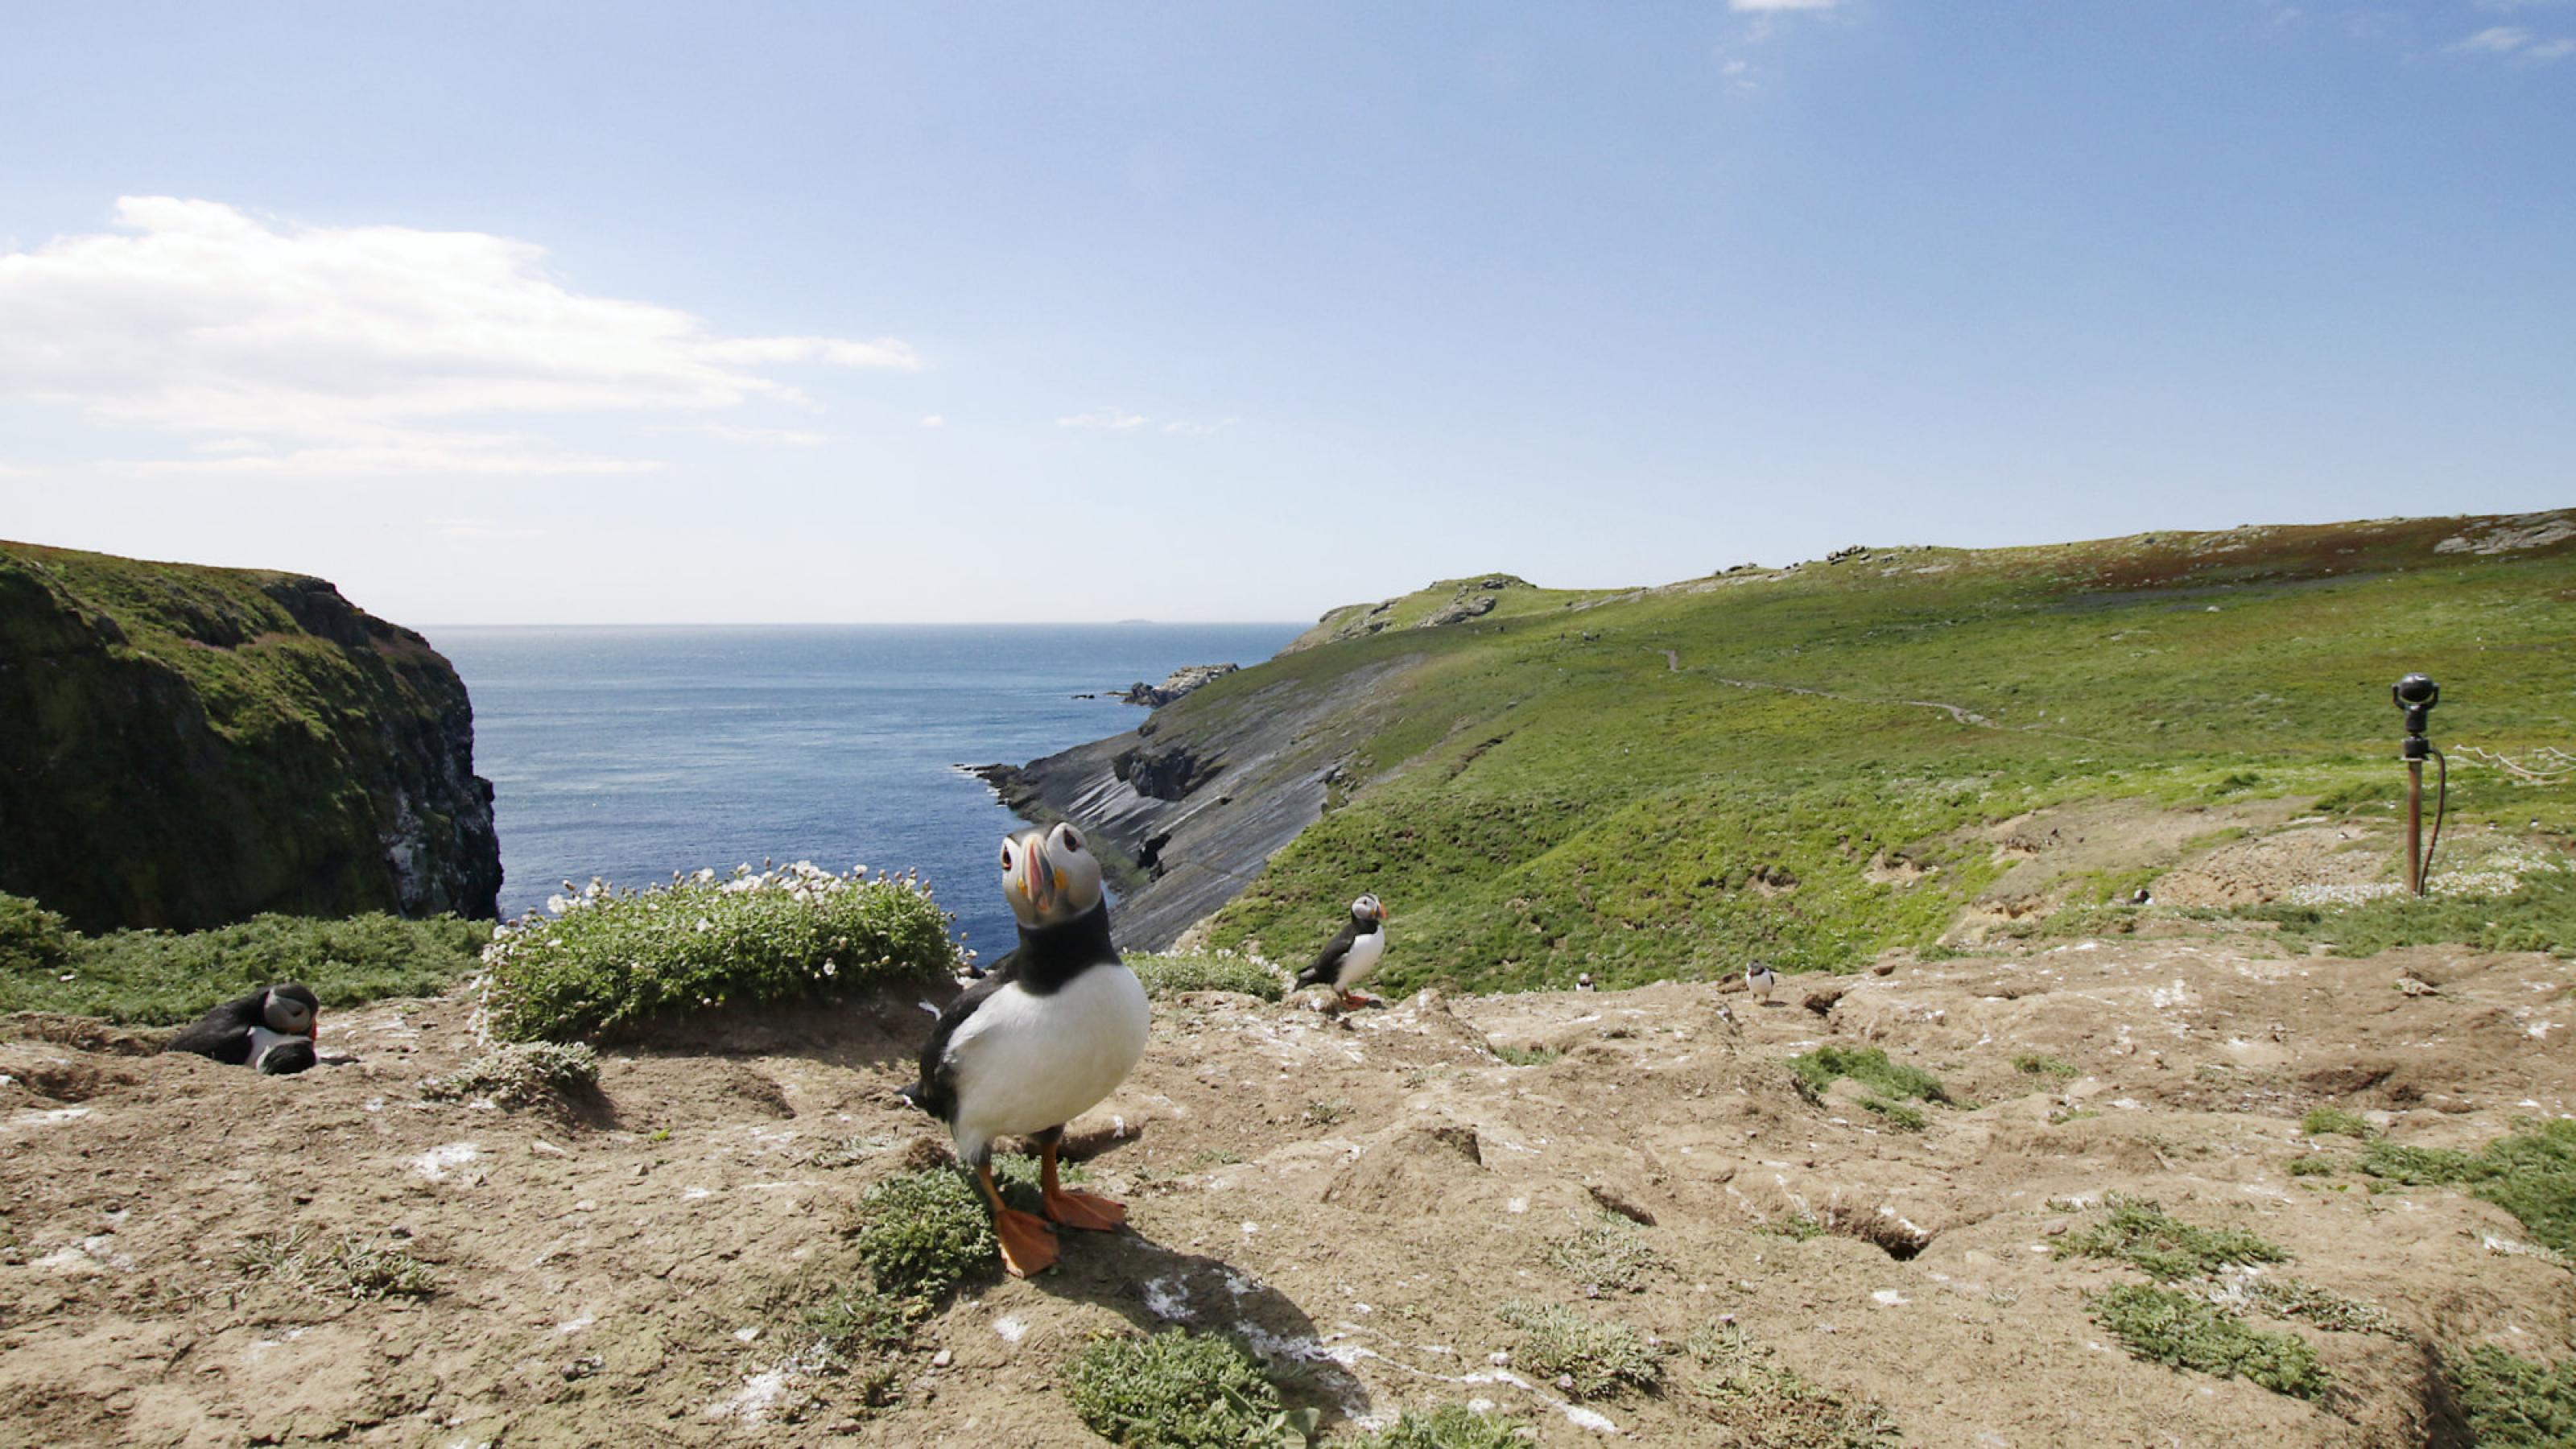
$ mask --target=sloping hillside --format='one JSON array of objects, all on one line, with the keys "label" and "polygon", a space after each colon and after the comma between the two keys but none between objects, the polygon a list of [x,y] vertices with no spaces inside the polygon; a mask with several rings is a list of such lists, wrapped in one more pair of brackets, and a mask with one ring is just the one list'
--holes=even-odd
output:
[{"label": "sloping hillside", "polygon": [[[1146,863],[1125,905],[1136,945],[1180,936],[1291,957],[1322,942],[1350,896],[1374,890],[1397,916],[1392,980],[1493,988],[1715,976],[1753,952],[1792,968],[1837,968],[1895,946],[1930,951],[2124,897],[2167,872],[2188,868],[2209,908],[2272,908],[2393,887],[2398,723],[2387,685],[2419,667],[2443,681],[2436,739],[2515,757],[2576,742],[2576,513],[2162,534],[2024,550],[1854,549],[1782,571],[1745,568],[1658,588],[1578,593],[1489,574],[1330,614],[1289,653],[1206,686],[1127,735],[1029,765],[1005,794],[1025,809],[1076,814]],[[2566,789],[2537,789],[2454,749],[2449,843],[2437,865],[2472,885],[2496,875],[2453,847],[2502,831],[2493,851],[2552,850],[2576,822]],[[2299,855],[2298,869],[2245,869],[2248,850]],[[2231,894],[2230,872],[2277,884]]]}]

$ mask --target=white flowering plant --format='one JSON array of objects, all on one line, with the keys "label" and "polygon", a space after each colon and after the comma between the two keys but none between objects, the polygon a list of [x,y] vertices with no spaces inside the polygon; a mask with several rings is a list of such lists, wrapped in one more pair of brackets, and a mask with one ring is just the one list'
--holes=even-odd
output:
[{"label": "white flowering plant", "polygon": [[482,996],[488,1031],[498,1041],[599,1040],[626,1034],[658,1016],[731,1005],[805,1000],[887,980],[949,974],[962,955],[948,933],[952,920],[913,873],[872,875],[861,865],[842,875],[800,862],[756,871],[746,864],[723,878],[710,868],[641,890],[621,890],[599,880],[550,898],[546,914],[533,913],[503,927],[483,953]]}]

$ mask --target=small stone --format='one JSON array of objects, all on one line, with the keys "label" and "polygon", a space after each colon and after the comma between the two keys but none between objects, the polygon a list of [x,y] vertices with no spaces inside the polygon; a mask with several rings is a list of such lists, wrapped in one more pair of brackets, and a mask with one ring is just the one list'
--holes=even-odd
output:
[{"label": "small stone", "polygon": [[934,1368],[945,1368],[951,1365],[953,1355],[949,1349],[942,1348],[933,1355],[931,1363]]},{"label": "small stone", "polygon": [[2067,1233],[2071,1227],[2068,1219],[2061,1217],[2050,1220],[2044,1224],[2042,1230],[2044,1235],[2052,1237],[2061,1236]]}]

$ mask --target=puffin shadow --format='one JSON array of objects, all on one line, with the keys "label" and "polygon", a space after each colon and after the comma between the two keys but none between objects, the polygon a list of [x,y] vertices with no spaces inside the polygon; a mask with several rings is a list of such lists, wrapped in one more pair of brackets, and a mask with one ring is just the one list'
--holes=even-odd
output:
[{"label": "puffin shadow", "polygon": [[1028,1281],[1039,1291],[1064,1300],[1095,1305],[1118,1314],[1148,1333],[1175,1326],[1231,1335],[1265,1364],[1290,1407],[1315,1407],[1325,1423],[1360,1419],[1371,1411],[1368,1388],[1332,1355],[1312,1318],[1282,1291],[1221,1260],[1171,1247],[1137,1233],[1132,1224],[1117,1233],[1067,1232],[1062,1235],[1062,1254],[1055,1268]]}]

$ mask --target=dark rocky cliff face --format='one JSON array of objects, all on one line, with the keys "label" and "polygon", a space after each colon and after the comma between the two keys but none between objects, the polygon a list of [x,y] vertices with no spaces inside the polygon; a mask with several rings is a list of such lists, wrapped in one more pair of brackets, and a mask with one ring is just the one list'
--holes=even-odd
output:
[{"label": "dark rocky cliff face", "polygon": [[369,910],[492,918],[501,875],[490,785],[472,773],[472,711],[461,679],[421,636],[357,610],[327,581],[297,575],[144,562],[0,542],[0,891],[33,897],[88,930],[128,927],[202,928],[265,911],[334,916]]}]

